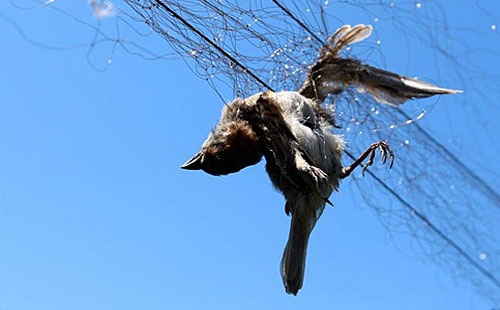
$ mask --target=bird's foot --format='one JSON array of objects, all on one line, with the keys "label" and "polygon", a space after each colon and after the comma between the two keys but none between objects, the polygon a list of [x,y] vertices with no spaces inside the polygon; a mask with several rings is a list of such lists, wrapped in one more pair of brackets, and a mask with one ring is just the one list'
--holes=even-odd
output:
[{"label": "bird's foot", "polygon": [[[386,163],[388,158],[390,158],[390,168],[394,167],[393,166],[394,160],[394,154],[390,146],[386,142],[382,141],[377,141],[379,142],[374,143],[367,148],[350,166],[343,168],[341,174],[340,172],[339,178],[344,178],[350,175],[354,169],[361,165],[362,165],[362,172],[363,177],[366,169],[372,165],[373,165],[373,161],[377,150],[379,150],[381,155],[381,159],[383,163]],[[362,164],[367,157],[370,157],[367,163],[363,165]]]},{"label": "bird's foot", "polygon": [[314,188],[318,191],[322,191],[321,190],[325,185],[329,184],[328,181],[328,175],[321,169],[312,165],[307,164],[303,164],[298,166],[299,171],[300,171],[308,177],[305,178],[309,184],[310,187]]},{"label": "bird's foot", "polygon": [[390,164],[389,166],[390,170],[393,166],[394,160],[394,154],[391,148],[386,142],[382,141],[377,141],[379,142],[374,143],[368,148],[370,156],[368,162],[362,166],[362,174],[364,177],[364,173],[366,169],[372,165],[373,165],[373,162],[377,148],[380,151],[381,159],[384,165],[387,161],[388,157],[390,158]]}]

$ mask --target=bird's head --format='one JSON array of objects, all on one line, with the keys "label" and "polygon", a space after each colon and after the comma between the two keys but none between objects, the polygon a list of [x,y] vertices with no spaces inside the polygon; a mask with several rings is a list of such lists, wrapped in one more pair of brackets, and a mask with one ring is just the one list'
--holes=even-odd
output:
[{"label": "bird's head", "polygon": [[183,169],[192,170],[202,170],[212,175],[224,175],[237,172],[246,167],[258,163],[263,155],[258,138],[248,122],[238,118],[237,105],[234,103],[224,108],[221,119],[216,127],[209,135],[203,144],[200,151],[180,167]]}]

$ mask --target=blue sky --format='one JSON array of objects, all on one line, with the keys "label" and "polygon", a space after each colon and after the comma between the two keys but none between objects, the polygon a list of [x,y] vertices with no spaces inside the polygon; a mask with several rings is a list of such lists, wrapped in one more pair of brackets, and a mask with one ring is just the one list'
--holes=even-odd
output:
[{"label": "blue sky", "polygon": [[[309,247],[305,284],[297,297],[285,294],[279,272],[279,263],[288,234],[289,218],[285,215],[283,198],[272,189],[262,163],[231,176],[217,178],[201,173],[182,170],[178,167],[196,151],[218,118],[222,104],[218,96],[180,60],[146,61],[118,50],[109,69],[103,72],[95,71],[86,60],[87,48],[58,51],[38,47],[26,41],[5,18],[1,18],[0,83],[0,309],[201,309],[300,309],[317,307],[340,309],[492,309],[495,305],[475,292],[467,282],[454,279],[446,272],[414,253],[408,237],[388,234],[371,209],[363,205],[347,182],[334,198],[335,208],[328,208],[314,231]],[[465,144],[478,140],[481,158],[471,158],[472,162],[491,160],[490,168],[480,171],[488,176],[498,175],[498,145],[489,145],[498,138],[481,138],[481,127],[490,135],[500,114],[497,99],[490,99],[498,105],[474,106],[481,124],[472,123],[469,131],[458,125],[465,113],[457,113],[452,101],[440,100],[427,124],[443,136],[457,138]],[[74,23],[61,24],[48,10],[24,11],[4,1],[0,6],[0,13],[16,21],[26,34],[38,41],[64,45],[68,42],[91,42],[92,32],[79,33]],[[500,12],[500,6],[492,2],[485,3],[491,13],[470,14],[464,6],[457,5],[449,14],[451,20],[469,15],[476,19],[463,22],[474,24],[484,22],[484,45],[493,50],[500,47],[499,35],[488,35],[489,26]],[[84,18],[95,22],[86,2],[74,4]],[[105,65],[109,49],[104,46],[93,58]],[[488,60],[498,67],[498,60],[475,59],[488,67]],[[383,40],[391,41],[392,34],[387,33]],[[440,121],[449,124],[441,130]]]}]

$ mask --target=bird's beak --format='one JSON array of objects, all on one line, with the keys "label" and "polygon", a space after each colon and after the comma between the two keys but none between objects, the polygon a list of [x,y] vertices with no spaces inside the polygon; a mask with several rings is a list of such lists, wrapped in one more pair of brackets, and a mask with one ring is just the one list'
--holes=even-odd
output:
[{"label": "bird's beak", "polygon": [[199,152],[181,166],[182,169],[191,170],[198,170],[202,169],[202,160],[203,156],[201,152]]}]

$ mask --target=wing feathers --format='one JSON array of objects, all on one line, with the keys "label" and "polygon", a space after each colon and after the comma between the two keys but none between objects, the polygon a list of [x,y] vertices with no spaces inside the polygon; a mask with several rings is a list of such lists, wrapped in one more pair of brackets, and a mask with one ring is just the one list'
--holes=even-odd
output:
[{"label": "wing feathers", "polygon": [[360,92],[369,92],[378,102],[385,103],[395,106],[399,106],[406,101],[413,98],[426,98],[434,95],[447,94],[453,94],[460,93],[463,91],[443,88],[412,78],[404,76],[388,71],[380,69],[359,63],[355,76],[349,83],[355,85]]},{"label": "wing feathers", "polygon": [[379,102],[397,106],[412,98],[424,98],[436,95],[462,93],[458,90],[443,88],[395,73],[363,64],[355,59],[338,57],[338,53],[346,46],[364,40],[372,34],[372,26],[360,24],[353,27],[346,25],[339,28],[331,37],[328,45],[321,49],[318,61],[311,67],[306,80],[299,90],[300,94],[308,98],[323,101],[328,94],[338,94],[348,87],[353,85],[359,92],[369,93]]}]

